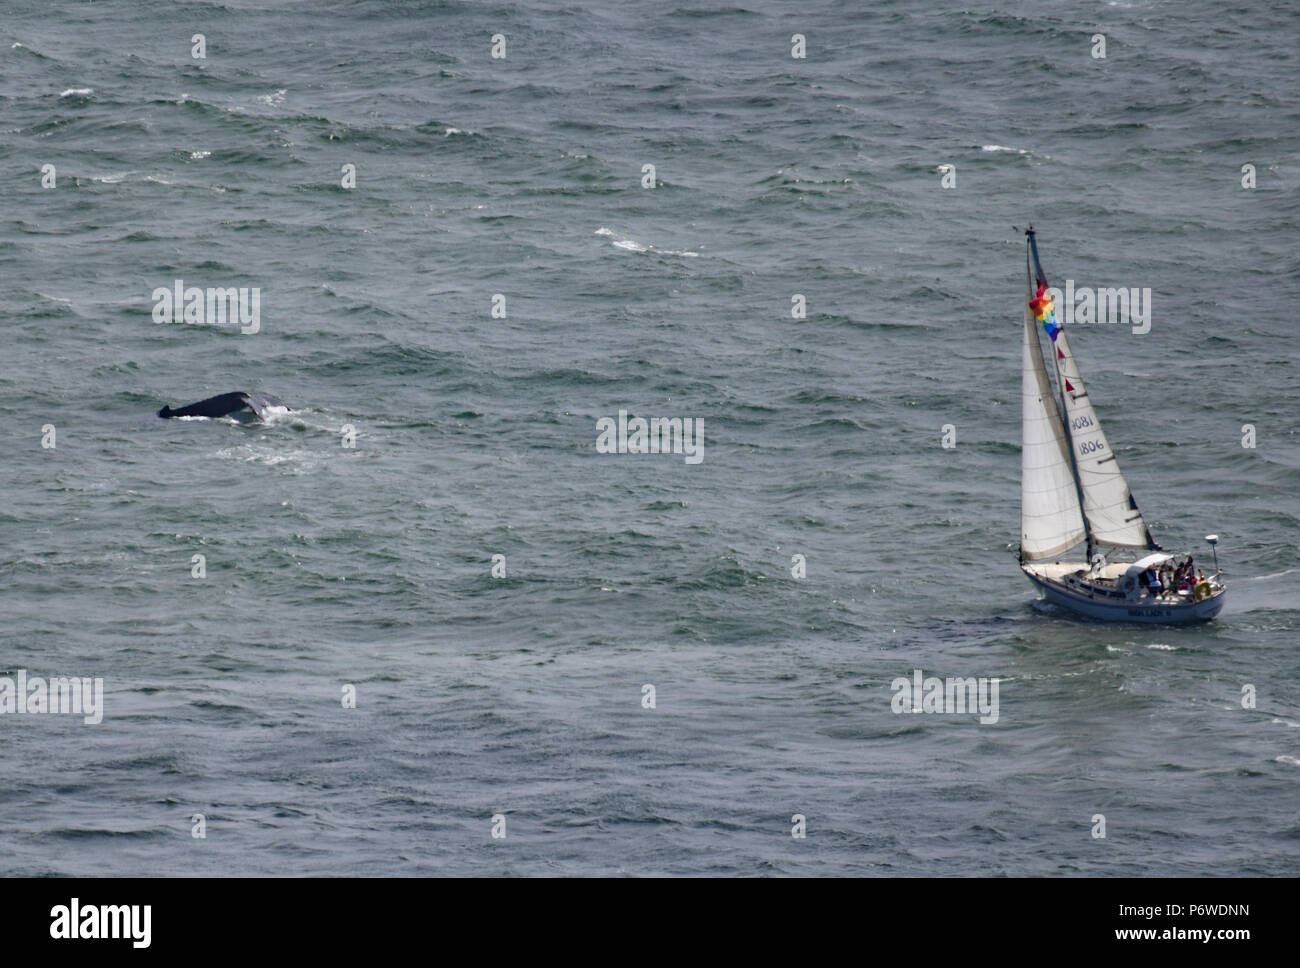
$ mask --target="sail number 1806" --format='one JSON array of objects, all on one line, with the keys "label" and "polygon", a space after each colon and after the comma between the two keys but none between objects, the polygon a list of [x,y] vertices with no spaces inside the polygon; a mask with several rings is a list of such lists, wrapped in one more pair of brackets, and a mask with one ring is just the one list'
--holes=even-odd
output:
[{"label": "sail number 1806", "polygon": [[1081,442],[1078,446],[1079,454],[1082,456],[1105,451],[1106,446],[1103,442],[1092,440]]}]

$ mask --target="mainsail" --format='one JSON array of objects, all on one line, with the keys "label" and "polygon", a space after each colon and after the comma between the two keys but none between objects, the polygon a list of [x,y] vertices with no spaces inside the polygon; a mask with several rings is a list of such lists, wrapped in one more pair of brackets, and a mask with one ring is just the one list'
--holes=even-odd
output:
[{"label": "mainsail", "polygon": [[[1023,387],[1022,507],[1022,556],[1027,559],[1053,558],[1086,538],[1090,559],[1096,545],[1145,549],[1158,549],[1133,498],[1090,401],[1064,331],[1057,322],[1047,280],[1039,262],[1033,230],[1027,232],[1033,271],[1027,262],[1027,300]],[[1042,355],[1043,348],[1053,356],[1058,393],[1054,399]],[[1041,344],[1035,319],[1040,323],[1051,343]]]},{"label": "mainsail", "polygon": [[1022,386],[1022,512],[1021,557],[1031,560],[1056,557],[1085,539],[1086,531],[1080,511],[1079,494],[1071,464],[1062,422],[1040,348],[1037,325],[1027,302],[1035,296],[1027,257]]}]

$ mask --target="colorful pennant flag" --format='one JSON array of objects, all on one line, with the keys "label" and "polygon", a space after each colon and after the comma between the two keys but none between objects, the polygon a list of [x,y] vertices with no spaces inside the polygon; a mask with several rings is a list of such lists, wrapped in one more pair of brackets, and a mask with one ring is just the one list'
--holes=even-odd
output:
[{"label": "colorful pennant flag", "polygon": [[1053,303],[1043,283],[1039,283],[1036,296],[1028,304],[1036,319],[1042,323],[1045,330],[1054,343],[1060,331],[1060,327],[1057,323]]}]

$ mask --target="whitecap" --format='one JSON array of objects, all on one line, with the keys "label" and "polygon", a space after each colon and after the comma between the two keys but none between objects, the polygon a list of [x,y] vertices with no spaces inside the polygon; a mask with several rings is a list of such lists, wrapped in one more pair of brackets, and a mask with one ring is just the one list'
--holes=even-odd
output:
[{"label": "whitecap", "polygon": [[699,257],[700,253],[687,250],[668,250],[660,249],[651,244],[643,243],[631,238],[620,239],[613,231],[605,227],[600,227],[594,233],[595,235],[614,239],[610,245],[624,250],[641,253],[646,252],[653,252],[657,254],[682,257]]},{"label": "whitecap", "polygon": [[202,151],[194,151],[190,152],[189,156],[191,160],[201,160],[210,157],[211,153],[212,152],[204,150]]},{"label": "whitecap", "polygon": [[69,88],[60,93],[59,97],[62,98],[77,96],[87,96],[93,94],[93,89],[89,88]]},{"label": "whitecap", "polygon": [[310,471],[320,463],[320,455],[304,449],[285,451],[258,444],[245,444],[235,447],[223,448],[215,453],[216,458],[257,464],[269,467],[287,465],[286,469],[298,474]]},{"label": "whitecap", "polygon": [[1285,576],[1293,573],[1296,569],[1286,569],[1286,570],[1276,573],[1258,576],[1246,579],[1255,581],[1272,579]]}]

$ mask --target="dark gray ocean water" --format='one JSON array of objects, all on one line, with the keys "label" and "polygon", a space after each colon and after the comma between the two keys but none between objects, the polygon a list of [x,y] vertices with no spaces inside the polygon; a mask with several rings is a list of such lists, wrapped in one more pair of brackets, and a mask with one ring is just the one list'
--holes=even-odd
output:
[{"label": "dark gray ocean water", "polygon": [[[11,874],[1289,875],[1300,860],[1300,455],[1294,309],[1300,299],[1300,13],[1291,2],[973,3],[83,3],[22,0],[0,17],[0,417],[0,675],[103,677],[105,717],[0,714],[0,872]],[[1023,228],[1033,222],[1048,275],[1083,285],[1151,288],[1151,331],[1110,324],[1070,332],[1097,410],[1158,539],[1209,564],[1202,536],[1216,531],[1230,598],[1219,620],[1196,629],[1084,624],[1039,604],[1017,568]],[[1000,719],[893,713],[891,681],[913,674],[1000,678]],[[619,413],[703,420],[703,457],[598,453],[596,421]],[[260,327],[154,322],[153,289],[184,286],[260,288]],[[267,424],[159,421],[154,411],[230,390],[269,391],[301,409]]]}]

